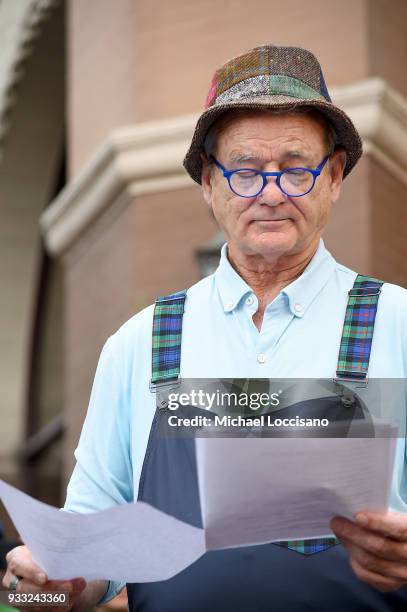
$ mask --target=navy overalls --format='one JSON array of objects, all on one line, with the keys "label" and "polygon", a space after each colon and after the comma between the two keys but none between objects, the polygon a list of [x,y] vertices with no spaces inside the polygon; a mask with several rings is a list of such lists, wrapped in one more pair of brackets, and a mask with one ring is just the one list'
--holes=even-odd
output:
[{"label": "navy overalls", "polygon": [[[173,578],[160,582],[127,584],[129,612],[369,612],[407,612],[407,587],[391,593],[381,593],[358,579],[350,567],[346,551],[335,538],[327,538],[314,547],[309,545],[307,552],[312,554],[300,554],[297,548],[286,543],[260,545],[209,552]],[[157,388],[157,407],[149,438],[141,475],[138,499],[194,526],[202,527],[198,488],[194,439],[190,436],[178,437],[162,435],[167,426],[166,391],[164,383],[161,389]],[[166,298],[159,298],[158,302],[165,305],[154,321],[158,328],[168,316],[166,332],[180,334],[182,327],[183,302],[178,314],[178,329],[174,323],[174,312],[171,307],[181,295],[185,301],[185,292]],[[349,295],[365,297],[361,301],[373,303],[373,325],[381,283],[359,275]],[[364,361],[363,367],[355,367],[355,353],[347,357],[340,353],[337,376],[343,375],[343,365],[350,362],[354,365],[345,372],[349,378],[358,377],[367,372],[366,355],[359,362]],[[157,366],[154,360],[163,362],[159,347],[155,352],[153,340],[153,373]],[[344,404],[339,396],[336,406],[329,403],[329,409],[340,412]],[[352,307],[348,303],[347,316],[355,317],[355,299]],[[321,398],[319,413],[326,411],[326,398]],[[182,407],[178,416],[187,416],[189,407]],[[349,346],[349,338],[343,338],[343,343]],[[166,316],[166,302],[170,306]]]}]

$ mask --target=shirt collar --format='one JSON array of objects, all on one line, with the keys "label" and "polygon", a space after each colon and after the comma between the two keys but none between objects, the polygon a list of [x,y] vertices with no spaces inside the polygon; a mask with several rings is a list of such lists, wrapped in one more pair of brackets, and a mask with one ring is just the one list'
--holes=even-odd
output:
[{"label": "shirt collar", "polygon": [[[312,302],[325,285],[333,272],[336,262],[325,246],[323,240],[321,239],[316,253],[300,277],[285,287],[281,292],[286,298],[287,305],[293,315],[299,318],[303,317],[306,311]],[[252,292],[251,288],[230,264],[227,255],[227,244],[225,243],[221,249],[220,263],[215,273],[215,280],[225,313],[233,311],[247,294]]]},{"label": "shirt collar", "polygon": [[216,282],[225,313],[226,312],[230,312],[236,308],[244,296],[252,292],[252,289],[236,271],[229,262],[227,255],[227,244],[225,243],[221,249],[221,255],[219,265],[215,273]]},{"label": "shirt collar", "polygon": [[296,317],[302,317],[312,302],[326,284],[331,276],[334,270],[336,262],[332,256],[326,248],[321,238],[317,251],[300,277],[285,287],[281,292],[288,297],[288,304],[291,311]]}]

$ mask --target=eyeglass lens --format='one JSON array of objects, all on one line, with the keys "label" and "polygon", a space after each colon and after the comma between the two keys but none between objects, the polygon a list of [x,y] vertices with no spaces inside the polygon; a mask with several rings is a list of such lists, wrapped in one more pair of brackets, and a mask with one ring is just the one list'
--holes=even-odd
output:
[{"label": "eyeglass lens", "polygon": [[[230,175],[230,185],[235,193],[244,197],[252,197],[256,195],[262,190],[263,184],[263,179],[262,175],[254,171],[246,170],[241,170]],[[280,186],[283,191],[289,195],[302,195],[311,189],[314,179],[313,174],[306,170],[293,169],[283,172],[280,178]],[[267,179],[273,181],[274,176]]]}]

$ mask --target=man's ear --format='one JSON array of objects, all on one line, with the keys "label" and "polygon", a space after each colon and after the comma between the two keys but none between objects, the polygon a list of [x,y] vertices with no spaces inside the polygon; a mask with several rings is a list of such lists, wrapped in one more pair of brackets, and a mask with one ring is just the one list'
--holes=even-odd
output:
[{"label": "man's ear", "polygon": [[335,202],[339,197],[343,180],[343,173],[346,165],[347,155],[345,150],[341,147],[334,151],[331,158],[329,167],[331,176],[331,186],[332,202]]},{"label": "man's ear", "polygon": [[212,175],[211,166],[207,158],[204,154],[201,154],[202,166],[201,181],[202,191],[204,199],[208,206],[212,207]]}]

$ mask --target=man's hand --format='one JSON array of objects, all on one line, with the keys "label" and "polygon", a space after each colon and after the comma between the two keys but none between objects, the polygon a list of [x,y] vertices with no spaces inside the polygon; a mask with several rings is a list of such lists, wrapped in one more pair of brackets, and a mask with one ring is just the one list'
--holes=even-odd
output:
[{"label": "man's hand", "polygon": [[73,608],[87,584],[83,578],[77,578],[70,580],[48,580],[46,574],[39,566],[35,564],[28,548],[24,545],[13,548],[6,556],[7,566],[7,570],[3,578],[2,583],[5,588],[9,589],[11,580],[16,576],[21,577],[18,582],[16,591],[17,593],[32,592],[57,591],[68,591],[70,599],[70,606],[58,607],[35,606],[26,607],[19,607],[20,611],[43,612],[49,610],[53,612],[60,610],[66,612]]},{"label": "man's hand", "polygon": [[384,514],[365,511],[358,514],[353,522],[342,517],[335,517],[331,522],[331,528],[349,553],[351,567],[359,578],[382,592],[396,590],[407,584],[407,516],[400,513],[389,512]]}]

